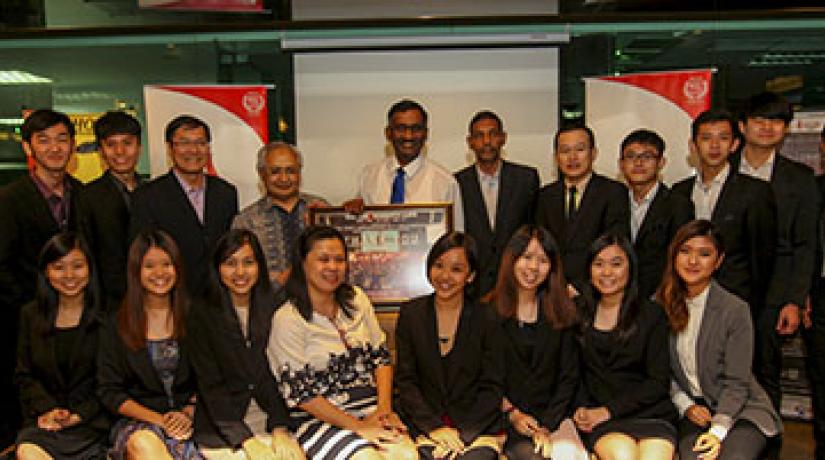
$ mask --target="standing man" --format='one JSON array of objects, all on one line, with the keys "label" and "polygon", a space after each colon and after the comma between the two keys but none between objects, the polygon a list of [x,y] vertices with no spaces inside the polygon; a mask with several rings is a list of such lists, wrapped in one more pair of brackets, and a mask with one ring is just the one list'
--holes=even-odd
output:
[{"label": "standing man", "polygon": [[228,229],[238,210],[237,190],[233,185],[220,178],[206,175],[204,169],[211,154],[210,149],[211,135],[207,123],[193,116],[183,114],[168,123],[165,130],[166,149],[173,163],[170,172],[151,181],[135,191],[131,221],[131,235],[145,228],[155,228],[167,232],[177,243],[184,261],[186,282],[190,293],[196,296],[203,293],[208,277],[209,256],[218,240]]},{"label": "standing man", "polygon": [[129,228],[132,197],[134,190],[143,182],[135,171],[141,151],[141,126],[135,118],[125,112],[109,111],[95,122],[94,129],[101,156],[108,168],[100,178],[88,184],[80,195],[80,227],[97,266],[105,301],[108,309],[115,309],[125,293],[126,285],[126,263],[129,244]]},{"label": "standing man", "polygon": [[659,286],[665,266],[669,244],[679,227],[694,218],[693,204],[685,197],[674,193],[660,181],[660,174],[666,163],[664,155],[665,142],[657,133],[643,128],[629,134],[621,143],[619,167],[629,187],[628,199],[630,210],[629,220],[631,235],[638,262],[639,296],[645,298],[651,297]]},{"label": "standing man", "polygon": [[779,151],[793,116],[791,105],[784,98],[766,91],[748,99],[739,127],[744,137],[743,149],[731,159],[732,166],[741,173],[769,183],[773,191],[777,212],[776,263],[762,314],[754,324],[757,334],[754,361],[755,375],[771,398],[776,410],[780,410],[781,393],[780,382],[782,359],[780,335],[792,335],[800,324],[800,313],[810,289],[810,274],[813,269],[816,246],[816,231],[818,211],[818,191],[812,170],[808,167],[782,156]]},{"label": "standing man", "polygon": [[765,182],[740,174],[729,165],[728,159],[738,146],[735,121],[731,114],[723,110],[711,109],[700,114],[692,123],[692,134],[689,147],[699,160],[699,169],[697,175],[680,181],[673,186],[673,192],[692,200],[696,218],[711,220],[722,235],[725,252],[724,259],[715,276],[716,280],[727,289],[749,303],[753,318],[757,318],[764,306],[766,290],[771,278],[775,257],[776,231],[776,210],[771,189]]},{"label": "standing man", "polygon": [[30,113],[21,127],[22,147],[28,157],[34,160],[34,168],[0,190],[0,323],[2,327],[0,349],[0,440],[2,448],[13,443],[20,421],[17,387],[12,383],[16,360],[17,327],[20,308],[34,298],[39,255],[45,242],[59,231],[76,230],[77,197],[82,187],[81,183],[67,174],[67,165],[75,149],[75,128],[66,114],[47,109],[41,109]]},{"label": "standing man", "polygon": [[540,190],[537,201],[536,220],[538,224],[545,227],[553,234],[561,250],[565,274],[568,280],[575,284],[584,282],[587,277],[586,256],[591,243],[604,233],[610,231],[629,236],[629,213],[626,187],[620,183],[595,173],[592,168],[597,153],[594,134],[588,126],[578,124],[561,127],[554,137],[555,158],[562,176],[553,183],[545,186]]},{"label": "standing man", "polygon": [[232,228],[245,228],[255,233],[261,244],[267,260],[270,278],[280,286],[284,285],[289,272],[291,255],[297,238],[308,223],[308,211],[311,206],[328,204],[323,198],[300,192],[301,176],[303,161],[302,156],[295,146],[279,141],[274,141],[262,147],[258,152],[256,167],[267,194],[244,209],[233,219]]},{"label": "standing man", "polygon": [[501,158],[501,150],[505,143],[507,136],[500,117],[491,111],[480,111],[470,120],[467,144],[475,155],[476,163],[461,170],[455,176],[460,188],[466,232],[474,238],[477,244],[480,271],[475,281],[476,294],[484,295],[495,286],[502,253],[511,235],[522,225],[531,221],[535,203],[535,197],[539,187],[539,178],[536,169],[506,161]]},{"label": "standing man", "polygon": [[456,181],[452,174],[440,165],[430,160],[421,154],[428,136],[427,113],[419,103],[408,99],[404,99],[392,105],[388,112],[385,136],[394,151],[394,155],[364,167],[358,181],[358,196],[343,205],[350,212],[361,213],[364,205],[445,202],[453,204],[454,230],[464,230],[463,210],[460,191]]}]

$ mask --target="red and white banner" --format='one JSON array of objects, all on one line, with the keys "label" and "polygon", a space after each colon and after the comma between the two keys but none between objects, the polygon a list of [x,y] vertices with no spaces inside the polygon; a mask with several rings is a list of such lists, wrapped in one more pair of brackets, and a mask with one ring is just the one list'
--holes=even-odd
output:
[{"label": "red and white banner", "polygon": [[264,12],[264,7],[263,0],[138,0],[138,6],[142,8],[159,9],[180,10],[205,11],[249,12]]},{"label": "red and white banner", "polygon": [[212,139],[211,146],[212,158],[208,166],[208,172],[222,177],[234,184],[238,189],[241,207],[250,203],[260,196],[258,175],[255,168],[257,152],[268,140],[268,125],[267,92],[272,86],[262,85],[148,85],[144,87],[151,176],[155,177],[167,172],[170,166],[164,135],[166,125],[177,116],[187,114],[195,116],[203,120],[209,125]]},{"label": "red and white banner", "polygon": [[586,122],[595,132],[599,155],[596,160],[596,170],[612,177],[618,177],[619,146],[624,137],[635,129],[644,128],[655,131],[664,138],[666,145],[665,155],[667,163],[663,172],[664,181],[670,184],[693,173],[693,164],[690,158],[688,145],[691,122],[697,115],[711,107],[712,69],[642,73],[619,76],[609,76],[585,79],[586,95]]}]

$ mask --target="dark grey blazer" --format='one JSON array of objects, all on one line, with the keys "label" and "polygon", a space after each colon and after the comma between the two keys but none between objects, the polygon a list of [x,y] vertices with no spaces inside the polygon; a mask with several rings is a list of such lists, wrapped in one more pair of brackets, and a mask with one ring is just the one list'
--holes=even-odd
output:
[{"label": "dark grey blazer", "polygon": [[[744,419],[754,423],[766,436],[772,436],[782,431],[782,423],[764,389],[758,384],[751,371],[753,348],[753,328],[748,305],[742,300],[721,287],[716,281],[712,281],[700,328],[696,346],[697,367],[699,382],[704,398],[713,414],[713,422],[730,429],[738,419]],[[676,348],[676,335],[671,333],[669,343],[671,367],[673,375],[672,390],[681,390],[690,395],[689,385]]]}]

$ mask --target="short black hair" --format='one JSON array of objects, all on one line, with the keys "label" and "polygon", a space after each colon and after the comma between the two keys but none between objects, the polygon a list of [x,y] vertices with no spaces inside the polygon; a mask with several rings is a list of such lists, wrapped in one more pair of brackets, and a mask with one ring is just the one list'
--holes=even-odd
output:
[{"label": "short black hair", "polygon": [[395,114],[412,110],[416,110],[420,112],[422,116],[424,124],[426,125],[428,120],[428,114],[421,104],[415,101],[408,99],[402,99],[391,106],[387,115],[387,123],[392,124],[392,119]]},{"label": "short black hair", "polygon": [[786,124],[790,123],[793,118],[793,109],[790,103],[782,96],[776,93],[766,91],[751,96],[746,102],[743,108],[741,119],[744,123],[749,118],[755,118],[776,119],[781,120]]},{"label": "short black hair", "polygon": [[137,119],[130,115],[122,111],[109,111],[95,121],[94,126],[96,141],[100,143],[110,136],[118,134],[134,135],[139,139],[141,135],[141,126]]},{"label": "short black hair", "polygon": [[664,139],[654,131],[646,129],[637,129],[626,136],[620,144],[620,157],[628,145],[635,143],[654,147],[660,157],[662,157],[664,153],[666,145]]},{"label": "short black hair", "polygon": [[34,133],[43,131],[55,125],[62,124],[66,126],[69,133],[70,137],[75,138],[75,128],[69,117],[65,113],[59,112],[49,109],[39,109],[32,112],[24,121],[21,127],[21,137],[24,142],[30,143]]},{"label": "short black hair", "polygon": [[718,122],[727,122],[731,125],[732,132],[735,137],[739,137],[736,120],[730,112],[724,109],[712,108],[701,113],[694,119],[691,125],[691,139],[696,140],[700,126],[706,124]]},{"label": "short black hair", "polygon": [[493,112],[489,110],[484,110],[476,113],[469,122],[468,129],[469,132],[472,132],[472,128],[474,124],[482,120],[492,120],[497,123],[499,131],[503,131],[503,123],[501,119],[498,115]]},{"label": "short black hair", "polygon": [[558,143],[560,136],[565,133],[580,130],[584,131],[587,135],[590,146],[591,149],[595,148],[595,136],[591,128],[584,124],[580,122],[571,122],[563,125],[559,128],[554,137],[553,144],[554,150],[558,150]]},{"label": "short black hair", "polygon": [[459,231],[452,231],[441,236],[433,245],[430,250],[426,259],[427,278],[429,279],[429,273],[438,258],[449,250],[456,248],[462,248],[465,252],[469,268],[471,273],[478,273],[478,267],[477,247],[474,240],[469,234]]},{"label": "short black hair", "polygon": [[211,141],[211,133],[208,125],[202,120],[192,115],[180,115],[169,122],[165,129],[165,141],[171,145],[174,134],[178,129],[183,128],[190,129],[203,128],[205,132],[207,141]]}]

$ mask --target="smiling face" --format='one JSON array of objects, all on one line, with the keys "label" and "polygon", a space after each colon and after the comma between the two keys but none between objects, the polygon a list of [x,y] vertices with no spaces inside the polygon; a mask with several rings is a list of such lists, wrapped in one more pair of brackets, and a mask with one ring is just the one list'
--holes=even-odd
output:
[{"label": "smiling face", "polygon": [[501,157],[501,150],[506,141],[506,134],[494,119],[487,118],[483,118],[473,123],[467,139],[468,145],[475,155],[477,162],[484,164],[496,163]]},{"label": "smiling face", "polygon": [[183,174],[198,174],[202,173],[206,165],[210,155],[210,143],[205,129],[201,126],[191,128],[184,126],[180,126],[173,134],[171,143],[167,145],[168,150],[172,160],[174,168]]},{"label": "smiling face", "polygon": [[777,149],[782,142],[787,132],[788,126],[784,120],[780,119],[757,117],[749,117],[743,122],[739,123],[740,129],[745,140],[746,145],[751,145],[762,148],[771,149]]},{"label": "smiling face", "polygon": [[733,127],[728,121],[723,120],[704,123],[699,126],[695,138],[691,140],[691,148],[698,156],[703,167],[706,168],[717,169],[723,166],[727,161],[730,154],[734,152],[738,146],[739,142],[734,134]]},{"label": "smiling face", "polygon": [[679,247],[674,263],[675,270],[680,279],[685,283],[689,293],[695,295],[701,292],[710,282],[714,272],[718,269],[722,262],[723,258],[714,244],[712,239],[706,236],[696,236],[687,240]]},{"label": "smiling face", "polygon": [[122,175],[134,173],[140,154],[141,146],[139,137],[133,134],[111,134],[100,142],[100,152],[109,169],[114,173]]},{"label": "smiling face", "polygon": [[316,241],[307,255],[303,263],[309,293],[324,296],[333,294],[338,287],[345,281],[347,264],[345,248],[342,242],[336,238],[329,238]]},{"label": "smiling face", "polygon": [[591,145],[590,140],[586,131],[582,129],[576,129],[559,133],[555,156],[559,168],[567,180],[573,183],[577,183],[585,178],[588,174],[592,172],[592,166],[596,153],[594,146]]},{"label": "smiling face", "polygon": [[75,248],[61,258],[51,263],[47,264],[45,272],[46,277],[50,285],[56,290],[60,297],[64,299],[75,298],[82,295],[89,282],[89,267],[86,257],[80,249]]},{"label": "smiling face", "polygon": [[298,196],[301,176],[301,166],[297,156],[288,146],[278,146],[267,153],[263,168],[259,173],[267,191],[267,195],[277,202],[283,202],[291,200]]},{"label": "smiling face", "polygon": [[455,247],[448,250],[436,258],[429,270],[428,276],[429,280],[435,291],[436,299],[443,301],[454,301],[463,296],[465,287],[474,279],[474,273],[470,271],[470,266],[464,249],[460,247]]},{"label": "smiling face", "polygon": [[593,260],[590,267],[590,278],[591,282],[597,291],[604,297],[612,296],[623,293],[629,282],[630,276],[630,263],[627,254],[617,245],[613,244],[602,249]]},{"label": "smiling face", "polygon": [[385,128],[385,135],[387,139],[393,147],[397,160],[401,165],[405,165],[417,158],[423,148],[427,138],[428,132],[427,126],[422,113],[418,110],[414,109],[398,112],[392,115],[389,125]]},{"label": "smiling face", "polygon": [[227,288],[231,295],[235,304],[248,304],[250,293],[258,281],[259,269],[253,250],[250,244],[247,242],[220,264],[219,269],[219,273],[222,284]]},{"label": "smiling face", "polygon": [[529,292],[535,292],[538,288],[546,279],[552,267],[551,262],[548,256],[537,239],[533,237],[528,244],[523,254],[516,259],[514,263],[513,270],[517,286],[521,290]]},{"label": "smiling face", "polygon": [[62,123],[58,123],[41,131],[34,132],[29,142],[25,141],[21,142],[27,155],[34,159],[36,168],[52,173],[61,172],[65,172],[69,160],[75,148],[75,142],[69,131],[68,127]]},{"label": "smiling face", "polygon": [[151,296],[167,296],[175,286],[177,279],[177,273],[170,255],[162,249],[153,245],[148,250],[141,261],[140,276],[141,285],[146,295]]}]

